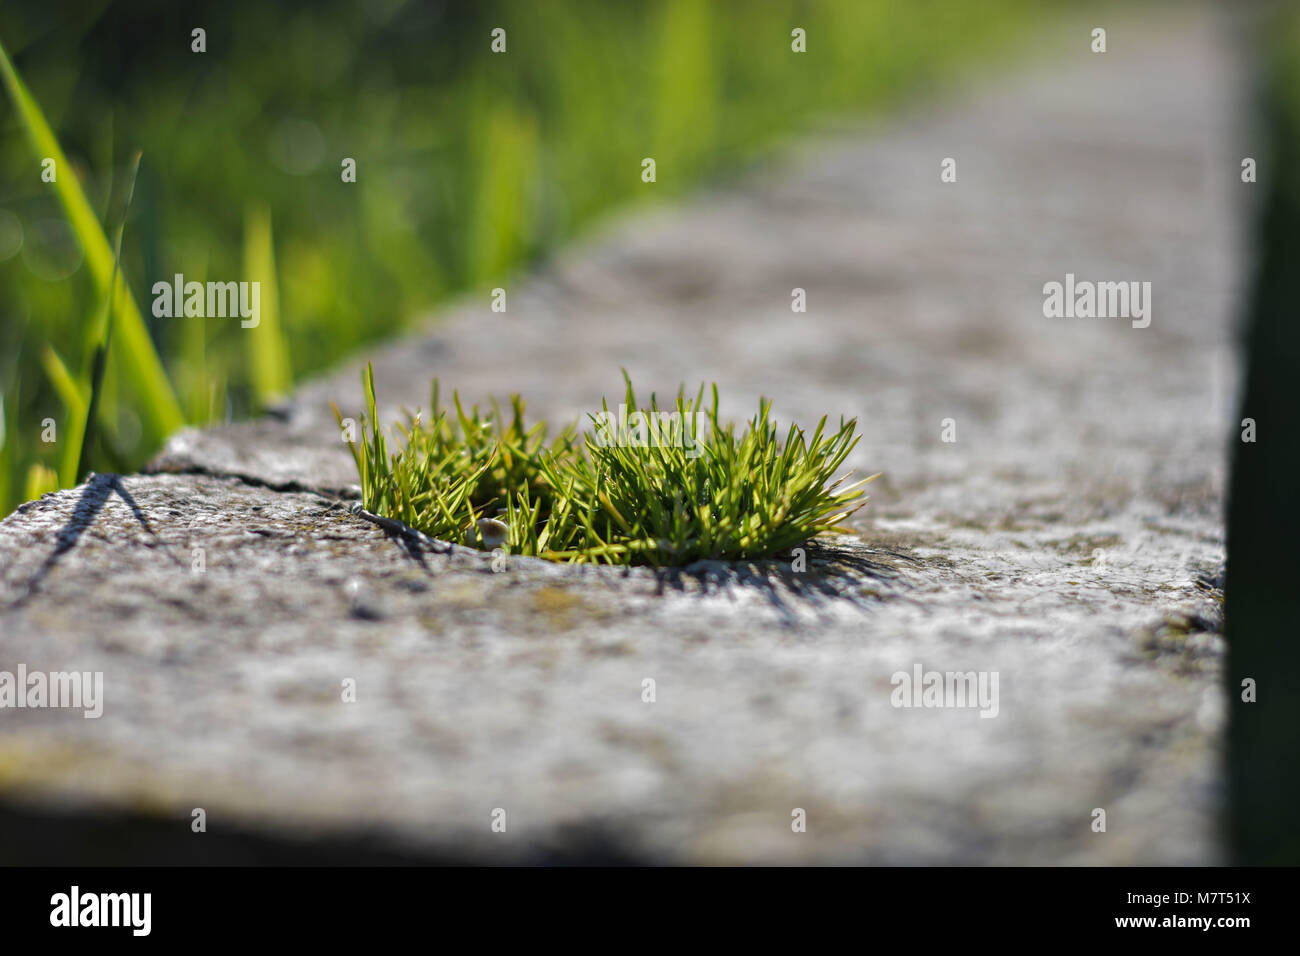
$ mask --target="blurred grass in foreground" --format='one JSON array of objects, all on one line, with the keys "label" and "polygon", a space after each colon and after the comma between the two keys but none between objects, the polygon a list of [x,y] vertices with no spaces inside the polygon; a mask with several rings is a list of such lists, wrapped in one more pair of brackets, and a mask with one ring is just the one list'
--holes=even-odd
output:
[{"label": "blurred grass in foreground", "polygon": [[[86,410],[72,396],[90,377],[93,341],[114,265],[104,233],[133,152],[145,154],[121,257],[122,278],[90,465],[100,469],[135,469],[182,420],[198,424],[253,413],[289,389],[294,379],[386,335],[455,293],[489,288],[569,237],[598,215],[627,201],[674,196],[725,169],[737,167],[824,115],[878,108],[901,94],[951,77],[953,68],[1026,31],[1046,0],[643,0],[621,3],[581,0],[441,4],[375,0],[368,3],[232,3],[200,15],[166,2],[100,3],[78,18],[53,6],[0,7],[0,37],[68,159],[59,158],[57,183],[46,183],[10,96],[0,107],[0,514],[66,475],[68,425]],[[153,317],[151,286],[181,273],[187,281],[262,281],[262,325],[243,329],[237,319]],[[658,183],[641,183],[641,159],[656,159]],[[490,33],[507,30],[507,53],[490,53]],[[191,29],[205,28],[207,53],[191,52]],[[807,54],[790,51],[795,26],[807,31]],[[343,159],[356,160],[357,182],[341,182]],[[42,421],[56,420],[58,442],[42,442]]]},{"label": "blurred grass in foreground", "polygon": [[[1300,866],[1300,824],[1295,811],[1300,802],[1300,689],[1290,677],[1300,671],[1300,593],[1296,587],[1300,564],[1296,548],[1300,522],[1294,491],[1300,467],[1300,447],[1290,430],[1300,418],[1300,396],[1294,381],[1300,362],[1300,328],[1295,321],[1295,281],[1300,272],[1300,184],[1293,172],[1300,163],[1300,8],[1271,7],[1256,26],[1261,35],[1261,115],[1267,136],[1251,145],[1247,153],[1257,159],[1257,182],[1240,188],[1263,191],[1256,216],[1258,262],[1246,307],[1245,335],[1246,371],[1236,422],[1253,419],[1259,430],[1258,441],[1234,441],[1228,512],[1225,632],[1229,652],[1222,685],[1229,712],[1227,833],[1235,866]],[[1259,686],[1249,702],[1244,699],[1247,678]]]}]

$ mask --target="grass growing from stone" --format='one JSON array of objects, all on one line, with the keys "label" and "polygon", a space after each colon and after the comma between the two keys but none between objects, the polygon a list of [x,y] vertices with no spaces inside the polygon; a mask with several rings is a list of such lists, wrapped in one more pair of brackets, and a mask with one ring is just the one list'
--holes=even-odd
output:
[{"label": "grass growing from stone", "polygon": [[853,419],[829,431],[825,416],[810,436],[793,424],[782,439],[765,400],[742,433],[719,420],[716,385],[706,406],[703,385],[692,400],[680,390],[671,408],[661,408],[653,395],[648,406],[639,406],[629,379],[621,410],[611,411],[606,401],[584,432],[570,425],[551,437],[545,423],[525,424],[523,399],[513,395],[508,411],[493,403],[491,410],[465,409],[455,394],[450,409],[441,406],[437,381],[433,385],[429,419],[416,412],[396,427],[400,445],[393,451],[377,414],[373,368],[363,374],[367,406],[359,441],[351,445],[360,478],[363,508],[445,541],[565,562],[678,566],[707,558],[729,560],[773,557],[821,533],[845,530],[841,523],[865,503],[862,489],[875,475],[842,488],[849,475],[834,476],[858,440]]},{"label": "grass growing from stone", "polygon": [[[823,131],[827,119],[886,109],[923,89],[960,82],[965,64],[987,60],[1056,5],[1043,0],[764,0],[579,0],[445,4],[320,0],[297,12],[250,0],[228,0],[218,23],[199,24],[178,4],[82,3],[80,11],[43,4],[0,3],[0,37],[7,51],[0,91],[0,517],[22,501],[69,483],[67,463],[86,408],[73,391],[88,395],[104,306],[111,287],[115,315],[87,466],[100,471],[134,471],[178,428],[256,415],[307,373],[327,367],[467,291],[487,292],[627,204],[678,199],[703,183],[745,168],[792,136]],[[154,316],[144,293],[182,273],[187,281],[259,281],[262,319],[255,329],[227,316]],[[137,149],[147,158],[115,285],[109,216]],[[207,51],[193,50],[191,30],[207,27]],[[491,32],[508,32],[508,51],[493,53]],[[657,182],[641,179],[646,156],[657,161]],[[45,418],[58,419],[58,440],[49,441]],[[42,177],[44,159],[53,159],[57,180]]]}]

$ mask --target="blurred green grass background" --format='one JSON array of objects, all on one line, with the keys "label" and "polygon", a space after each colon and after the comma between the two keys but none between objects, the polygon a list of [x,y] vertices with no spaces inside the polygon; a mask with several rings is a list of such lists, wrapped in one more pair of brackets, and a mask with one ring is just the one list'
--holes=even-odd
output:
[{"label": "blurred green grass background", "polygon": [[[96,216],[110,237],[121,217],[131,158],[141,149],[143,160],[126,224],[120,266],[185,422],[199,425],[260,412],[301,377],[402,328],[451,295],[490,288],[614,208],[675,196],[746,163],[826,117],[882,109],[906,94],[952,82],[969,62],[991,62],[1052,6],[1044,0],[552,0],[427,3],[403,0],[298,3],[230,2],[201,7],[142,0],[78,5],[28,3],[0,5],[0,39],[61,146]],[[0,511],[75,479],[66,442],[80,440],[96,346],[104,326],[108,282],[57,199],[9,96],[0,101]],[[178,423],[116,323],[86,460],[94,470],[138,469]],[[262,324],[245,330],[236,318],[155,318],[151,285],[179,273],[191,281],[262,281]],[[656,159],[658,182],[641,183],[641,159]],[[490,52],[491,31],[507,30],[506,53]],[[808,53],[791,52],[794,27],[806,30]],[[190,51],[194,27],[206,29],[206,53]],[[340,180],[343,158],[356,161],[356,183]],[[49,419],[55,421],[57,441],[42,441]]]}]

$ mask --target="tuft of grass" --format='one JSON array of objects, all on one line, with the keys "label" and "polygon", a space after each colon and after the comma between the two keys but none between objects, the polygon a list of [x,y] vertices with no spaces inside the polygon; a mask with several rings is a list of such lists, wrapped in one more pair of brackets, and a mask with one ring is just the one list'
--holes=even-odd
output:
[{"label": "tuft of grass", "polygon": [[489,410],[465,409],[455,392],[450,410],[440,406],[438,381],[433,384],[430,419],[417,412],[395,427],[401,440],[392,452],[377,412],[373,367],[362,374],[367,405],[359,442],[351,443],[366,509],[442,540],[487,549],[503,525],[508,552],[564,562],[680,566],[702,559],[732,560],[771,557],[822,533],[846,530],[841,523],[866,502],[862,488],[877,475],[843,486],[849,475],[834,476],[857,442],[855,420],[844,420],[831,432],[824,416],[810,436],[793,424],[782,438],[765,399],[743,432],[720,420],[716,385],[706,407],[703,385],[692,400],[680,389],[671,409],[662,409],[653,394],[649,406],[639,406],[626,372],[624,404],[631,427],[621,431],[607,401],[582,435],[571,425],[550,438],[546,424],[525,425],[523,399],[513,395],[506,413],[494,402]]}]

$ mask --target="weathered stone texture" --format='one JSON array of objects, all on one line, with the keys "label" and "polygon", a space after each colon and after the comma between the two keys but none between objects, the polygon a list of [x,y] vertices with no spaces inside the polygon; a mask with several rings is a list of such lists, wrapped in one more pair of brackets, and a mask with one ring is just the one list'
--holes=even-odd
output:
[{"label": "weathered stone texture", "polygon": [[[813,550],[806,574],[783,562],[698,565],[680,572],[573,568],[514,558],[497,574],[487,554],[406,544],[346,510],[355,477],[328,402],[359,418],[358,363],[303,387],[277,417],[176,436],[146,476],[106,477],[27,505],[0,524],[0,668],[103,670],[107,692],[103,719],[49,710],[0,711],[0,789],[7,807],[140,813],[173,822],[179,845],[235,827],[273,839],[362,835],[421,859],[766,862],[1205,864],[1222,860],[1215,823],[1221,804],[1220,600],[1225,462],[1235,375],[1229,338],[1245,264],[1235,127],[1242,97],[1222,29],[1199,13],[1111,26],[1111,53],[1094,57],[1068,24],[1039,43],[1044,62],[850,136],[827,134],[747,177],[674,206],[632,213],[508,288],[509,312],[492,314],[486,289],[418,335],[372,352],[385,413],[425,404],[432,375],[472,401],[521,391],[534,415],[574,420],[618,394],[621,365],[645,393],[716,380],[728,415],[747,418],[762,393],[783,420],[857,415],[863,435],[853,466],[883,472],[853,536]],[[1154,321],[1043,318],[1041,286],[1070,272],[1082,279],[1151,281]],[[891,674],[925,669],[1000,673],[999,715],[891,707]],[[189,834],[189,809],[207,809],[211,834]],[[958,182],[940,184],[939,162],[957,158]],[[791,288],[807,289],[808,313],[790,313]],[[808,833],[791,833],[792,809],[807,810]],[[1108,832],[1089,829],[1095,807],[1108,810]],[[488,829],[496,807],[508,811],[506,834]],[[357,680],[357,703],[340,701],[343,679]],[[657,702],[641,701],[644,678],[656,681]],[[948,417],[958,440],[939,440]]]}]

